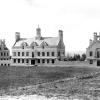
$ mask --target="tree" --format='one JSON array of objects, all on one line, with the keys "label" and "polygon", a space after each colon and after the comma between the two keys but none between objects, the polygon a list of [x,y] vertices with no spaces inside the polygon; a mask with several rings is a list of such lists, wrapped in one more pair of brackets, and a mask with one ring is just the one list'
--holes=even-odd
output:
[{"label": "tree", "polygon": [[87,54],[83,53],[81,59],[83,61],[85,61],[86,57],[86,55]]}]

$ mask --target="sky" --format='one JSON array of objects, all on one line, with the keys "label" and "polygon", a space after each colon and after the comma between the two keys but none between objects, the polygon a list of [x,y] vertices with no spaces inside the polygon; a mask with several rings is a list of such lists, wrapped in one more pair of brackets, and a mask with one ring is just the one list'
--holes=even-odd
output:
[{"label": "sky", "polygon": [[36,34],[36,28],[39,26],[40,27],[42,32],[42,36],[51,36],[55,37],[58,36],[58,30],[63,30],[64,41],[66,48],[66,52],[74,52],[83,51],[85,52],[89,44],[89,39],[93,39],[93,33],[97,31],[99,35],[100,29],[100,0],[0,0],[0,39],[4,39],[6,40],[6,44],[10,50],[13,45],[15,41],[15,32],[19,32],[21,33],[21,37],[31,38],[35,36]]}]

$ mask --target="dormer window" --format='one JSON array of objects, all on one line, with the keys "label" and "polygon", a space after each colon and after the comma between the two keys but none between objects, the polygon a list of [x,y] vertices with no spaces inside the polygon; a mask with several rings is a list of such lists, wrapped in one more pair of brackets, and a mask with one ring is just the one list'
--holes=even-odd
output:
[{"label": "dormer window", "polygon": [[49,45],[47,43],[43,41],[40,46],[43,48],[41,49],[43,49]]},{"label": "dormer window", "polygon": [[44,50],[44,45],[42,47]]},{"label": "dormer window", "polygon": [[24,49],[24,46],[22,46],[22,49]]},{"label": "dormer window", "polygon": [[23,49],[29,45],[25,42],[24,41],[21,45],[22,49]]},{"label": "dormer window", "polygon": [[37,46],[39,45],[35,42],[32,42],[30,46],[31,46],[32,50],[33,49]]}]

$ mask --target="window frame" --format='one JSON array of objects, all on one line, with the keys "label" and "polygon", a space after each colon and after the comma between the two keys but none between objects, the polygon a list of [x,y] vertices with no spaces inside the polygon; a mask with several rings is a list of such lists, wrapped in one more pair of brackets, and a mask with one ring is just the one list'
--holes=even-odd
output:
[{"label": "window frame", "polygon": [[22,52],[22,56],[25,56],[25,54],[26,53]]},{"label": "window frame", "polygon": [[20,56],[20,52],[18,52],[18,56]]},{"label": "window frame", "polygon": [[29,56],[29,52],[26,52],[26,56]]},{"label": "window frame", "polygon": [[90,51],[89,54],[90,57],[93,56],[93,51]]},{"label": "window frame", "polygon": [[50,52],[47,52],[47,56],[50,56]]},{"label": "window frame", "polygon": [[42,56],[45,56],[45,52],[42,52]]},{"label": "window frame", "polygon": [[55,52],[52,52],[52,56],[55,56]]},{"label": "window frame", "polygon": [[24,59],[22,59],[22,63],[24,63]]}]

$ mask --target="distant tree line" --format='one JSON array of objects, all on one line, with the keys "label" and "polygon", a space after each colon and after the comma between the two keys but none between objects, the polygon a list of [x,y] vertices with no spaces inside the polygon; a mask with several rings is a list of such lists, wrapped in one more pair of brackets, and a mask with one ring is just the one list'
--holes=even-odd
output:
[{"label": "distant tree line", "polygon": [[86,54],[84,52],[82,55],[78,54],[75,54],[72,56],[68,54],[65,58],[64,61],[85,61],[86,59]]}]

